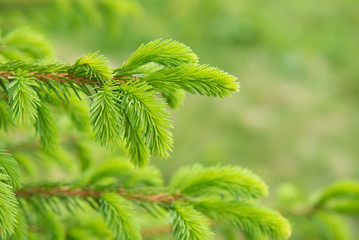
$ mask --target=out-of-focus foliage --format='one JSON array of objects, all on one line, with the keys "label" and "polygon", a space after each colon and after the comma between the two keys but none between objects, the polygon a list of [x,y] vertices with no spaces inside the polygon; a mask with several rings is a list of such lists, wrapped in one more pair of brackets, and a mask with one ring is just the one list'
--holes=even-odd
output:
[{"label": "out-of-focus foliage", "polygon": [[293,233],[292,239],[318,239],[351,240],[357,234],[350,231],[350,223],[347,216],[358,216],[359,196],[359,182],[356,180],[346,180],[344,181],[339,181],[328,186],[321,191],[312,192],[304,191],[292,184],[283,184],[278,190],[276,207],[290,219],[294,229],[297,229]]},{"label": "out-of-focus foliage", "polygon": [[28,59],[32,60],[41,59],[49,59],[53,57],[53,50],[48,41],[44,36],[33,29],[23,27],[14,30],[3,36],[0,35],[0,62],[19,59]]}]

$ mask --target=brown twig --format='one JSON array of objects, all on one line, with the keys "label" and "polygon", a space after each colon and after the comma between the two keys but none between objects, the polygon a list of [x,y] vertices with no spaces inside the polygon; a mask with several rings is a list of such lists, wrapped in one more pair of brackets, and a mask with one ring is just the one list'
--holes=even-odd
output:
[{"label": "brown twig", "polygon": [[[99,83],[96,79],[92,79],[81,77],[75,77],[68,73],[43,73],[31,72],[28,74],[30,74],[35,78],[40,81],[43,81],[47,82],[49,78],[50,79],[60,82],[75,82],[78,84],[91,84],[95,85]],[[9,81],[14,81],[13,74],[3,71],[1,72],[0,73],[0,77],[4,78]]]},{"label": "brown twig", "polygon": [[[97,198],[104,194],[106,191],[101,191],[89,189],[75,188],[73,189],[68,186],[62,186],[49,189],[40,187],[35,187],[19,189],[15,193],[18,197],[29,198],[35,196],[44,196],[48,197],[59,196],[72,196],[72,197],[76,196],[84,198],[93,197]],[[154,194],[133,193],[127,192],[123,188],[119,188],[114,192],[124,197],[135,201],[158,202],[158,203],[167,204],[172,203],[178,200],[185,200],[184,196],[178,195],[168,195],[164,193]]]},{"label": "brown twig", "polygon": [[[81,77],[75,76],[71,73],[47,73],[29,72],[30,75],[40,81],[48,82],[50,78],[51,79],[58,82],[68,83],[70,82],[74,82],[78,84],[80,84],[100,85],[100,83],[96,79],[92,78]],[[14,76],[12,73],[4,71],[0,71],[0,79],[1,81],[1,78],[5,79],[9,81],[13,81],[14,80]],[[126,78],[138,79],[135,77],[121,76],[117,76],[112,79],[115,80],[120,80],[124,83],[126,83]]]}]

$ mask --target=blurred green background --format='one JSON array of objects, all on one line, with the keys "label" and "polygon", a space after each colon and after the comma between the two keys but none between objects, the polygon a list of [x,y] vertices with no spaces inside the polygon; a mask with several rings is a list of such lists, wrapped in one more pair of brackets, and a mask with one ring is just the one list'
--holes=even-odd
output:
[{"label": "blurred green background", "polygon": [[159,38],[172,38],[189,45],[200,58],[200,62],[216,66],[238,77],[241,84],[240,92],[229,99],[220,100],[188,95],[183,106],[178,110],[172,111],[175,145],[171,159],[164,161],[156,160],[151,163],[160,167],[167,179],[181,166],[200,162],[205,165],[234,164],[251,169],[269,184],[273,198],[275,190],[282,183],[293,182],[304,191],[319,189],[338,179],[359,178],[359,125],[359,114],[357,110],[359,105],[359,2],[354,0],[331,0],[273,1],[255,0],[248,1],[226,0],[140,0],[98,1],[100,5],[93,5],[90,1],[2,0],[0,7],[0,25],[4,33],[18,27],[31,27],[46,35],[54,46],[56,59],[71,62],[82,54],[99,50],[111,60],[113,66],[119,66],[140,44]]},{"label": "blurred green background", "polygon": [[159,38],[173,38],[190,46],[200,56],[200,62],[216,66],[238,77],[241,84],[240,93],[235,94],[231,99],[210,99],[197,96],[188,96],[182,108],[173,112],[175,146],[171,160],[152,162],[164,170],[167,178],[180,166],[197,162],[206,164],[230,163],[249,168],[264,178],[274,188],[282,182],[293,182],[305,189],[319,188],[337,179],[358,177],[359,135],[358,93],[359,87],[359,2],[352,0],[313,1],[309,0],[296,1],[262,0],[243,1],[229,0],[140,0],[98,1],[99,5],[90,4],[94,1],[56,1],[44,0],[16,1],[2,0],[0,22],[4,33],[20,26],[29,26],[45,34],[54,46],[57,59],[70,62],[82,54],[99,50],[110,59],[114,66],[120,65],[138,45]]}]

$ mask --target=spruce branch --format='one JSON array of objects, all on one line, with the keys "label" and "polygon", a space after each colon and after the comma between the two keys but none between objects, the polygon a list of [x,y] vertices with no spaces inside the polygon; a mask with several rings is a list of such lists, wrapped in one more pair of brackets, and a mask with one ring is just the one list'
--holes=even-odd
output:
[{"label": "spruce branch", "polygon": [[[198,58],[186,45],[172,40],[157,40],[140,46],[120,68],[112,69],[109,65],[109,61],[97,52],[83,56],[77,60],[72,65],[60,63],[49,64],[31,63],[20,60],[0,63],[0,82],[5,88],[2,94],[8,99],[15,122],[25,123],[27,125],[34,124],[45,146],[50,147],[55,145],[56,130],[52,123],[51,117],[45,106],[54,94],[62,101],[71,104],[69,100],[74,92],[79,98],[84,95],[92,99],[90,114],[91,123],[98,141],[104,146],[114,149],[119,148],[121,144],[127,149],[135,166],[142,167],[147,165],[151,156],[162,158],[168,158],[173,146],[172,134],[169,130],[172,126],[166,106],[177,107],[183,98],[183,90],[204,95],[221,97],[228,96],[237,91],[238,85],[236,78],[220,70],[204,65],[197,65]],[[168,104],[158,97],[158,92],[162,92]],[[2,122],[3,127],[9,126]],[[7,119],[6,115],[1,120]]]},{"label": "spruce branch", "polygon": [[[0,117],[1,126],[6,128],[14,123],[33,125],[43,145],[48,148],[59,146],[58,131],[54,115],[49,110],[49,105],[57,106],[60,101],[62,107],[75,116],[78,108],[71,106],[81,101],[90,100],[89,119],[84,121],[84,117],[71,117],[78,124],[88,122],[93,128],[96,140],[106,147],[115,149],[123,145],[131,157],[132,163],[139,168],[134,169],[130,163],[116,159],[101,162],[99,166],[81,166],[86,170],[76,180],[34,184],[21,187],[16,161],[4,151],[0,151],[0,221],[5,224],[0,226],[1,238],[7,238],[11,235],[19,239],[26,238],[29,231],[35,227],[37,232],[53,239],[66,238],[67,230],[56,216],[63,214],[64,210],[74,215],[80,210],[92,209],[101,215],[116,239],[142,239],[138,218],[138,211],[157,217],[167,216],[174,237],[179,240],[213,239],[214,235],[211,229],[211,220],[216,224],[225,223],[235,226],[246,232],[265,235],[284,239],[290,236],[290,224],[277,212],[260,206],[255,200],[267,195],[267,187],[263,180],[248,170],[231,166],[218,166],[206,168],[198,165],[180,170],[170,182],[168,186],[163,185],[164,181],[159,171],[151,167],[144,169],[151,157],[168,158],[173,146],[173,141],[171,131],[172,125],[167,107],[179,107],[184,97],[184,92],[215,97],[227,97],[238,90],[237,78],[221,70],[205,65],[198,64],[198,57],[184,44],[171,40],[157,40],[140,46],[120,68],[111,68],[109,61],[97,52],[82,56],[72,64],[19,61],[11,61],[0,63],[0,111],[5,113],[8,108],[10,113]],[[46,157],[61,155],[61,150],[54,150],[46,153]],[[74,144],[77,151],[82,152],[81,146]],[[87,155],[85,161],[91,161],[91,157]],[[75,102],[73,95],[79,97]]]},{"label": "spruce branch", "polygon": [[[192,239],[213,239],[213,234],[210,229],[209,217],[219,224],[226,221],[246,232],[263,234],[282,239],[288,238],[290,231],[290,226],[280,214],[272,210],[244,201],[245,197],[252,198],[258,190],[245,187],[247,182],[262,181],[257,177],[246,170],[227,166],[221,167],[217,165],[218,173],[212,168],[207,169],[196,167],[197,171],[190,175],[195,181],[191,183],[192,188],[210,186],[205,192],[198,191],[196,195],[186,187],[182,189],[172,183],[167,187],[163,186],[161,181],[151,182],[150,179],[159,177],[154,169],[132,169],[127,162],[115,161],[110,161],[97,168],[90,170],[76,181],[67,184],[59,183],[33,185],[22,188],[15,191],[16,196],[22,201],[38,204],[48,205],[49,209],[58,212],[57,204],[62,203],[70,211],[80,207],[82,202],[88,203],[102,214],[117,238],[120,236],[124,239],[130,239],[130,234],[138,234],[138,227],[124,225],[126,218],[133,218],[132,207],[137,206],[143,209],[149,214],[163,216],[159,212],[168,212],[168,220],[172,227],[174,236],[179,240]],[[246,194],[239,199],[233,190],[244,187]],[[208,174],[216,175],[216,182],[212,178],[208,178]],[[228,182],[229,177],[239,178],[234,181]],[[130,216],[122,211],[123,208],[128,209]],[[188,168],[179,172],[188,174]],[[207,198],[215,193],[215,197]],[[220,186],[225,186],[219,192]],[[179,180],[178,175],[175,179]]]}]

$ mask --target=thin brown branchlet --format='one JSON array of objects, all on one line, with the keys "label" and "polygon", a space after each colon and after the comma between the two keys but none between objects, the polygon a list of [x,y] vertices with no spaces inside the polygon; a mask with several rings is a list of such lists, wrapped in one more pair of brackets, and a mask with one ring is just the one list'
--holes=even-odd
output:
[{"label": "thin brown branchlet", "polygon": [[[93,78],[89,78],[76,76],[72,73],[47,73],[33,72],[29,72],[29,75],[39,81],[42,81],[47,82],[50,80],[52,80],[63,83],[69,83],[74,82],[78,84],[100,85],[101,84],[97,79]],[[12,72],[2,71],[0,71],[0,80],[3,79],[10,81],[10,82],[15,80],[14,75]],[[119,80],[126,84],[126,80],[128,79],[133,79],[138,80],[137,77],[127,76],[116,76],[112,79],[115,80]]]},{"label": "thin brown branchlet", "polygon": [[[90,188],[72,188],[69,186],[62,186],[49,189],[42,187],[33,187],[20,189],[14,192],[17,196],[25,198],[29,198],[35,196],[54,197],[58,196],[59,197],[61,196],[89,198],[89,197],[98,198],[107,192],[106,191],[89,189]],[[181,200],[186,200],[184,196],[180,195],[179,193],[175,195],[169,195],[165,193],[152,194],[136,193],[127,192],[124,188],[119,188],[114,191],[111,191],[124,197],[128,199],[136,201],[151,202],[155,202],[163,204],[169,204]]]}]

